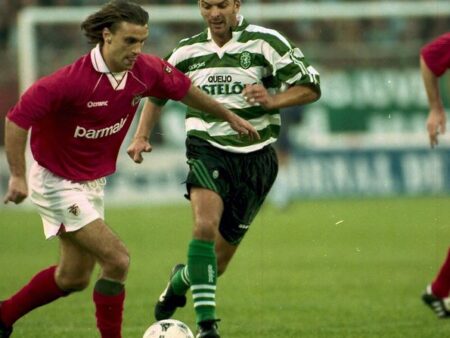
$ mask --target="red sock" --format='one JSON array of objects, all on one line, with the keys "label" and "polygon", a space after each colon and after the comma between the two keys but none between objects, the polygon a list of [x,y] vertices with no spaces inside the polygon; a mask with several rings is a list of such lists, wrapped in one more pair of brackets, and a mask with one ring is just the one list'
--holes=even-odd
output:
[{"label": "red sock", "polygon": [[14,295],[2,303],[0,310],[0,315],[2,323],[7,327],[11,327],[17,320],[29,312],[38,307],[49,303],[61,297],[68,295],[70,293],[60,289],[56,283],[54,275],[57,266],[52,266],[40,272],[33,277],[30,282]]},{"label": "red sock", "polygon": [[123,312],[123,308],[125,297],[125,290],[116,295],[106,295],[102,294],[95,290],[94,289],[93,298],[94,302],[96,306],[96,312],[97,326],[101,334],[101,338],[121,338],[122,316]]},{"label": "red sock", "polygon": [[440,271],[431,286],[432,291],[434,295],[441,298],[445,298],[449,296],[450,288],[450,248],[449,250],[446,259],[441,267]]}]

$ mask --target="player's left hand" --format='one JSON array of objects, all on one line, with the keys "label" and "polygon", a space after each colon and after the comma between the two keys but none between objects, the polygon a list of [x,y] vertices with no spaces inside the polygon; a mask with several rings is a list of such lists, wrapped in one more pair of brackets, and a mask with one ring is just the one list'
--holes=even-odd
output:
[{"label": "player's left hand", "polygon": [[274,100],[272,96],[268,92],[266,88],[261,84],[247,84],[243,90],[242,94],[247,102],[253,105],[260,105],[266,109],[271,109],[273,106]]},{"label": "player's left hand", "polygon": [[127,153],[132,160],[136,163],[141,163],[143,160],[142,152],[150,152],[152,151],[152,147],[151,145],[146,138],[138,137],[133,139],[132,143],[130,145],[127,149]]}]

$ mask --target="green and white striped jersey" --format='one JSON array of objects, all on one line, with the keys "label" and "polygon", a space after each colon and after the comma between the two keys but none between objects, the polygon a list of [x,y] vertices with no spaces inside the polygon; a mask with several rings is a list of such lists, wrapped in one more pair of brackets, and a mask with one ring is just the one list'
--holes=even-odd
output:
[{"label": "green and white striped jersey", "polygon": [[[319,74],[306,60],[300,49],[295,47],[282,35],[277,31],[254,25],[249,25],[242,16],[238,16],[239,24],[233,32],[232,39],[222,47],[217,46],[211,37],[209,29],[195,36],[181,40],[178,45],[166,59],[173,65],[190,77],[192,83],[220,102],[227,108],[249,121],[259,132],[261,139],[251,141],[244,137],[239,137],[235,131],[225,122],[203,112],[187,108],[185,125],[188,136],[196,136],[209,142],[214,146],[227,151],[241,153],[249,153],[260,149],[267,145],[276,141],[280,128],[280,117],[278,109],[268,111],[257,105],[250,105],[241,94],[246,84],[262,83],[272,93],[284,90],[292,85],[313,85],[319,90]],[[155,100],[157,104],[162,105],[165,101]]]}]

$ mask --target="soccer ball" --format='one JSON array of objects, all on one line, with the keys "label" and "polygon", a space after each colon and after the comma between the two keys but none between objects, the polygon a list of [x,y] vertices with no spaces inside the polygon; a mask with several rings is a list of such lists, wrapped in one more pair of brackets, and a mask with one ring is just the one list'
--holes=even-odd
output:
[{"label": "soccer ball", "polygon": [[180,321],[172,319],[165,319],[167,320],[162,320],[155,323],[150,326],[144,333],[143,338],[194,338],[193,334],[189,328],[186,324]]}]

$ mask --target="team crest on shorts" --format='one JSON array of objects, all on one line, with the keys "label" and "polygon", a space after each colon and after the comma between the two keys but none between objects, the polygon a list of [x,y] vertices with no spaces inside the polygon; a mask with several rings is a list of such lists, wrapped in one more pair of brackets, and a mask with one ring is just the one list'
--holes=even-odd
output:
[{"label": "team crest on shorts", "polygon": [[68,209],[69,213],[73,214],[75,216],[79,216],[80,212],[80,209],[78,205],[76,204],[71,205]]},{"label": "team crest on shorts", "polygon": [[244,69],[249,69],[252,64],[252,55],[247,51],[245,51],[240,54],[239,63],[240,61],[240,66]]},{"label": "team crest on shorts", "polygon": [[217,179],[219,176],[219,171],[218,170],[214,170],[212,173],[212,177],[215,179]]}]

